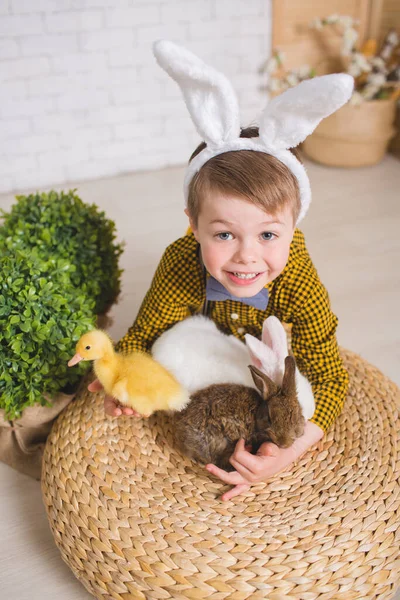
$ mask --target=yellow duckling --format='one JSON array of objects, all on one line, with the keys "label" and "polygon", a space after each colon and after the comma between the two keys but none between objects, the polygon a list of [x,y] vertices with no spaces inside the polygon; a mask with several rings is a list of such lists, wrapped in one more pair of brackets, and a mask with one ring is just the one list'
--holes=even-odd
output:
[{"label": "yellow duckling", "polygon": [[114,350],[112,341],[106,333],[100,330],[93,330],[83,335],[76,346],[76,354],[68,361],[68,366],[72,366],[83,360],[93,360],[95,373],[106,393],[117,399],[122,405],[129,406],[142,415],[146,417],[159,410],[181,410],[189,403],[189,394],[177,381],[173,375],[146,353],[134,352],[128,355],[117,354]]}]

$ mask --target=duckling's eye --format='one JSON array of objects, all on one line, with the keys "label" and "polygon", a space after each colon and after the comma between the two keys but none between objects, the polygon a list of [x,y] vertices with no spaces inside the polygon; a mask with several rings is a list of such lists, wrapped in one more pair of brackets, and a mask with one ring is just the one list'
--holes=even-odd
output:
[{"label": "duckling's eye", "polygon": [[85,348],[86,350],[90,350],[91,347],[90,346],[86,346]]}]

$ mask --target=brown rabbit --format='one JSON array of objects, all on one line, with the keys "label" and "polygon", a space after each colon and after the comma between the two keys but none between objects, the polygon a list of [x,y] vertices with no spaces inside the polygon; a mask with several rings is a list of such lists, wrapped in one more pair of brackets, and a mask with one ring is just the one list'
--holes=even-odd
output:
[{"label": "brown rabbit", "polygon": [[297,396],[295,380],[295,359],[289,356],[285,358],[285,371],[281,387],[277,386],[269,377],[253,366],[249,367],[258,390],[242,385],[234,384],[215,384],[192,394],[190,404],[182,411],[174,413],[174,435],[176,443],[183,453],[202,464],[213,463],[225,470],[229,471],[233,469],[229,460],[239,439],[244,439],[246,443],[254,454],[263,442],[270,441],[281,447],[289,447],[295,439],[303,434],[305,422]]}]

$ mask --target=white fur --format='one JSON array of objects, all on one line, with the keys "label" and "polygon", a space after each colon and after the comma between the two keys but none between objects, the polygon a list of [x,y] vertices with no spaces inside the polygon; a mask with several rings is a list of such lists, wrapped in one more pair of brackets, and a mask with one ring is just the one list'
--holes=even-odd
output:
[{"label": "white fur", "polygon": [[[268,317],[263,323],[262,342],[249,334],[245,335],[246,345],[232,335],[227,335],[221,332],[213,321],[201,315],[196,315],[178,323],[161,335],[154,344],[152,350],[153,357],[172,373],[177,379],[191,394],[210,385],[220,383],[237,383],[256,388],[247,365],[252,364],[264,372],[278,385],[282,384],[285,358],[288,354],[288,349],[286,333],[280,321],[274,316]],[[296,384],[299,401],[305,418],[309,419],[313,416],[315,404],[311,385],[296,367]]]},{"label": "white fur", "polygon": [[274,156],[288,167],[298,180],[300,190],[301,208],[297,223],[305,216],[311,201],[310,183],[305,168],[288,149],[296,146],[312,133],[322,119],[330,115],[346,103],[352,95],[354,80],[351,76],[343,73],[322,76],[307,80],[277,96],[268,103],[261,116],[259,127],[259,138],[240,138],[239,106],[236,94],[228,79],[221,73],[206,64],[196,56],[184,48],[167,40],[160,40],[154,43],[153,50],[158,63],[179,84],[192,119],[201,137],[207,143],[207,147],[196,156],[187,167],[184,184],[184,193],[186,205],[190,182],[199,169],[211,158],[225,152],[245,149],[264,152]]},{"label": "white fur", "polygon": [[245,344],[231,335],[226,335],[219,330],[213,321],[201,315],[196,315],[178,323],[161,335],[152,346],[152,356],[173,374],[177,379],[191,394],[212,384],[225,383],[236,383],[255,387],[248,365],[251,364],[250,356]]}]

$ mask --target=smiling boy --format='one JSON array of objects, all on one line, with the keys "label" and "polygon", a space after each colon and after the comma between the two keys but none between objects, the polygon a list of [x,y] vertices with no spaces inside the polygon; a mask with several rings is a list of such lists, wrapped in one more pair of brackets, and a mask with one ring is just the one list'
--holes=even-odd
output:
[{"label": "smiling boy", "polygon": [[[222,330],[243,340],[246,332],[260,338],[263,322],[268,316],[275,315],[283,322],[292,324],[292,350],[300,370],[311,382],[316,402],[316,410],[303,435],[289,449],[281,449],[271,443],[263,444],[256,457],[248,452],[240,441],[230,461],[237,471],[227,473],[213,465],[206,465],[209,471],[235,487],[222,496],[225,501],[242,492],[253,483],[264,481],[285,468],[298,458],[311,446],[321,439],[341,411],[348,386],[348,376],[340,358],[335,336],[337,320],[330,307],[328,295],[318,276],[307,251],[303,234],[295,226],[300,209],[299,186],[293,174],[275,158],[267,154],[244,150],[222,154],[209,160],[194,177],[189,189],[187,213],[192,231],[169,246],[163,256],[134,323],[118,344],[118,349],[125,352],[137,350],[149,352],[155,340],[168,328],[191,315],[202,311],[207,300],[207,314]],[[120,407],[111,397],[105,400],[106,412],[112,416],[133,415],[132,409]],[[214,279],[226,292],[226,300],[213,300],[213,286],[208,285]],[[255,137],[258,132],[256,128],[242,130],[242,137]],[[203,149],[201,144],[192,156],[191,160]]]},{"label": "smiling boy", "polygon": [[282,272],[287,263],[294,232],[293,215],[289,206],[285,206],[275,215],[269,215],[255,205],[236,196],[225,195],[221,192],[205,196],[202,202],[201,212],[196,223],[191,217],[187,208],[186,211],[195,237],[201,248],[201,256],[208,273],[223,285],[234,297],[247,298],[255,295]]},{"label": "smiling boy", "polygon": [[[337,319],[331,309],[328,296],[307,251],[303,235],[296,225],[306,215],[311,199],[310,184],[305,170],[293,149],[312,132],[321,120],[339,108],[350,98],[354,83],[350,76],[342,74],[328,75],[304,82],[271,101],[261,116],[259,128],[240,129],[238,100],[228,80],[220,73],[183,48],[169,41],[162,40],[154,44],[154,53],[159,64],[181,87],[189,112],[204,142],[193,153],[186,172],[184,186],[186,209],[192,231],[172,244],[166,249],[133,325],[119,343],[118,348],[126,353],[135,350],[150,352],[154,341],[172,325],[200,311],[207,314],[222,330],[243,340],[246,333],[260,337],[264,320],[271,315],[292,326],[291,347],[299,369],[311,383],[316,403],[316,410],[311,420],[307,421],[304,434],[285,450],[269,442],[262,445],[256,455],[249,454],[240,439],[230,460],[236,471],[228,473],[210,464],[205,468],[235,487],[222,496],[227,501],[256,482],[264,481],[284,469],[322,438],[342,409],[348,386],[348,376],[340,358],[336,338]],[[117,406],[114,399],[105,397],[105,409],[110,415],[132,414],[131,410]],[[99,387],[95,382],[90,389],[94,391]]]}]

